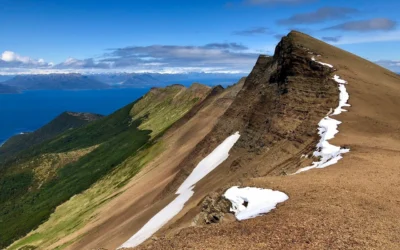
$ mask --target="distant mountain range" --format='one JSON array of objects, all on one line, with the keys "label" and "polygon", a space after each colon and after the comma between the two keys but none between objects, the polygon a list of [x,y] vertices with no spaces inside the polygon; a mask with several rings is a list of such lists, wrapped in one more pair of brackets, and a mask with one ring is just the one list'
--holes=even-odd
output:
[{"label": "distant mountain range", "polygon": [[0,82],[3,82],[10,79],[14,77],[13,75],[0,75]]},{"label": "distant mountain range", "polygon": [[235,83],[242,77],[245,75],[243,74],[232,74],[210,73],[197,73],[175,74],[146,73],[116,73],[114,74],[104,74],[90,75],[89,77],[93,78],[99,81],[106,83],[110,85],[122,87],[164,87],[168,85],[175,84],[182,84],[188,86],[194,82],[200,82],[207,85],[227,85]]},{"label": "distant mountain range", "polygon": [[60,89],[102,89],[109,88],[109,85],[99,81],[90,77],[79,74],[48,74],[46,75],[18,75],[10,79],[3,82],[2,84],[10,86],[19,90],[40,90],[47,89],[51,90]]},{"label": "distant mountain range", "polygon": [[124,73],[102,74],[84,75],[73,73],[69,74],[52,74],[32,75],[0,76],[0,94],[5,93],[15,93],[26,90],[70,90],[93,89],[122,88],[160,87],[164,87],[173,84],[180,84],[188,86],[194,82],[199,82],[210,86],[221,85],[225,86],[230,85],[238,81],[244,75],[240,74],[221,74],[199,73],[175,74],[143,73]]},{"label": "distant mountain range", "polygon": [[0,94],[9,93],[18,93],[18,89],[14,87],[8,85],[2,84],[0,82]]}]

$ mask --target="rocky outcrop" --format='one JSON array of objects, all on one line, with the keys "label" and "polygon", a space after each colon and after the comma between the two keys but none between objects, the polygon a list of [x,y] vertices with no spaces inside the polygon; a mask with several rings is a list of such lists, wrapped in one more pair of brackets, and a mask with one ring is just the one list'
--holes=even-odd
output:
[{"label": "rocky outcrop", "polygon": [[233,219],[230,213],[229,215],[231,203],[223,197],[219,193],[213,192],[204,198],[199,205],[202,211],[193,219],[193,225],[204,225],[216,223],[221,223],[219,222],[227,220],[229,221]]},{"label": "rocky outcrop", "polygon": [[212,183],[216,186],[248,176],[281,175],[292,171],[300,166],[300,156],[313,150],[318,139],[317,128],[318,121],[325,116],[331,107],[337,106],[338,98],[338,91],[336,83],[330,79],[331,70],[311,60],[307,50],[297,44],[294,33],[289,33],[278,45],[273,57],[261,55],[258,59],[252,71],[245,81],[243,88],[238,94],[233,103],[221,118],[211,133],[206,136],[179,166],[180,171],[174,179],[160,196],[174,192],[199,161],[212,151],[220,142],[233,133],[240,131],[241,137],[232,150],[230,158],[218,168],[226,175],[222,183]]}]

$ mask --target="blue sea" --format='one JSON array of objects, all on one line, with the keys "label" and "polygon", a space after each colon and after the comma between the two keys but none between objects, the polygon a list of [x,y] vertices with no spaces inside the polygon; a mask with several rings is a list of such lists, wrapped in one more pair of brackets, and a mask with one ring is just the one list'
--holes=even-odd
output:
[{"label": "blue sea", "polygon": [[148,92],[149,88],[141,88],[139,89],[118,89],[96,90],[81,90],[77,91],[55,90],[48,90],[28,91],[18,94],[0,94],[0,145],[13,135],[25,132],[30,132],[35,130],[46,124],[64,111],[83,112],[88,112],[106,115],[110,114],[116,110],[134,101]]}]

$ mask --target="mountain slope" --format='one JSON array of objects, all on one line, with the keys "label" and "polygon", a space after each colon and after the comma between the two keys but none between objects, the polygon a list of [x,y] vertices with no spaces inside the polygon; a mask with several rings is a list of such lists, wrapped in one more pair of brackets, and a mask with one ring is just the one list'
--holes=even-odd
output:
[{"label": "mountain slope", "polygon": [[[197,84],[185,90],[189,93],[197,92],[194,98],[200,98],[199,93],[206,90],[207,96],[200,99],[194,106],[195,114],[189,112],[171,126],[163,136],[156,138],[153,144],[127,159],[105,178],[101,180],[86,191],[65,203],[58,208],[49,220],[25,238],[15,243],[11,249],[17,249],[24,245],[34,245],[49,249],[69,245],[85,234],[99,231],[92,226],[103,225],[101,230],[107,230],[110,224],[115,225],[121,221],[135,220],[135,212],[141,207],[131,206],[143,197],[147,200],[152,199],[154,191],[165,185],[170,178],[174,176],[176,164],[181,161],[196,144],[212,127],[219,116],[223,113],[233,100],[243,83],[239,84],[226,90],[220,87],[211,90]],[[162,104],[165,99],[165,94],[170,93],[177,97],[185,97],[189,95],[177,95],[176,90],[166,89],[155,89],[140,101],[152,98],[153,102],[158,99]],[[125,233],[124,227],[114,228],[125,237],[131,233],[128,229]],[[136,180],[142,180],[140,185],[136,186]],[[184,90],[181,86],[171,86],[178,89]],[[145,105],[144,106],[149,108],[145,113],[154,109]],[[157,118],[150,112],[149,117]],[[146,190],[138,195],[138,190]],[[88,204],[84,209],[80,204]],[[155,93],[163,93],[157,97]],[[118,218],[110,218],[111,215]],[[146,204],[142,202],[140,206]]]},{"label": "mountain slope", "polygon": [[37,130],[31,133],[22,134],[18,135],[12,137],[3,144],[0,148],[0,159],[4,160],[8,157],[16,153],[48,140],[69,129],[77,128],[82,126],[90,122],[100,119],[102,115],[86,113],[64,112],[49,123]]},{"label": "mountain slope", "polygon": [[205,86],[194,82],[188,89],[182,85],[172,85],[162,89],[158,88],[152,88],[148,94],[144,96],[140,103],[131,109],[131,114],[134,119],[141,117],[145,117],[140,127],[142,129],[147,129],[152,131],[152,136],[154,136],[173,124],[178,120],[193,107],[193,105],[203,99],[210,91],[210,87]]},{"label": "mountain slope", "polygon": [[[400,116],[396,109],[400,104],[400,79],[394,74],[363,59],[297,32],[292,32],[280,42],[273,58],[261,57],[245,82],[243,88],[209,132],[182,158],[174,162],[175,166],[161,164],[153,166],[153,172],[132,181],[132,188],[116,198],[107,210],[109,219],[95,226],[78,241],[67,248],[71,249],[116,248],[138,231],[143,225],[174,198],[176,189],[198,163],[228,136],[237,130],[242,136],[232,149],[227,160],[195,186],[194,195],[185,205],[182,211],[156,233],[156,238],[143,244],[137,249],[233,249],[271,249],[372,248],[382,248],[395,249],[399,240],[399,230],[395,219],[400,210],[395,201],[399,192],[398,164],[400,147],[399,124]],[[267,215],[250,220],[239,222],[232,221],[228,214],[221,217],[222,223],[208,225],[198,218],[208,217],[211,210],[206,200],[221,196],[224,191],[233,185],[263,187],[282,191],[289,195],[289,200]],[[340,162],[325,169],[310,171],[296,175],[288,175],[302,167],[310,165],[313,159],[302,158],[301,155],[311,155],[320,139],[317,133],[318,123],[333,108],[337,107],[339,100],[338,84],[332,79],[335,73],[350,82],[347,86],[352,107],[337,118],[343,122],[339,127],[340,132],[331,143],[335,145],[343,145],[351,150]],[[140,195],[128,208],[113,210],[131,195]],[[313,61],[312,56],[322,55],[318,60],[334,65],[337,71]],[[149,186],[156,185],[159,175],[170,177],[149,191]],[[180,148],[187,148],[182,139]],[[151,185],[145,183],[156,178]]]},{"label": "mountain slope", "polygon": [[[192,100],[196,95],[181,94],[189,91],[178,85],[163,90],[154,89],[138,103],[129,108],[129,114],[144,121],[137,128],[159,131],[152,135],[152,140],[136,153],[127,157],[90,188],[59,206],[50,219],[26,237],[12,245],[11,250],[26,246],[44,249],[116,249],[140,230],[148,221],[177,197],[176,191],[197,165],[228,137],[238,131],[241,136],[226,158],[218,167],[194,185],[193,194],[180,211],[148,240],[134,249],[373,249],[396,249],[400,240],[400,229],[398,225],[400,182],[399,170],[400,154],[400,113],[396,111],[400,104],[400,76],[370,62],[301,33],[292,31],[278,45],[273,57],[260,56],[250,75],[237,84],[224,90],[219,86],[204,92],[208,95],[180,113],[174,100]],[[278,190],[288,194],[289,199],[264,216],[239,222],[229,212],[229,203],[221,197],[226,190],[235,185],[244,187],[249,186]],[[335,74],[349,82],[345,87],[350,97],[348,111],[336,116],[339,132],[328,142],[350,151],[334,165],[297,174],[298,170],[320,160],[314,156],[322,136],[326,135],[328,128],[319,127],[342,101],[342,87],[334,78]],[[59,146],[64,150],[75,150],[77,147],[61,147],[66,141],[61,137]],[[118,141],[104,155],[125,145]],[[176,109],[181,118],[168,122]],[[83,144],[77,136],[78,145],[89,147],[96,144]],[[21,180],[28,180],[30,176],[21,176]]]},{"label": "mountain slope", "polygon": [[[259,136],[259,128],[254,126],[243,127],[242,119],[246,119],[250,124],[269,117],[270,110],[264,115],[235,119],[236,125],[231,131],[238,129],[243,136],[230,152],[231,156],[212,173],[196,185],[194,201],[185,205],[186,208],[157,235],[164,235],[156,241],[149,241],[136,249],[179,249],[183,248],[200,249],[336,249],[396,249],[400,240],[397,216],[400,212],[397,202],[400,189],[400,181],[397,163],[400,159],[400,114],[396,111],[400,104],[400,77],[381,67],[349,53],[297,32],[291,32],[277,48],[278,55],[283,43],[291,41],[292,47],[286,51],[285,62],[294,63],[288,69],[297,69],[298,60],[303,60],[302,66],[319,67],[319,65],[311,60],[312,56],[322,55],[318,60],[333,65],[336,71],[326,75],[320,75],[326,79],[336,73],[349,82],[346,87],[350,97],[351,108],[337,117],[342,123],[339,128],[340,132],[331,142],[335,145],[344,145],[351,150],[336,164],[325,169],[318,169],[295,175],[286,176],[285,173],[292,173],[300,167],[310,165],[309,159],[301,159],[301,154],[310,154],[315,148],[307,146],[308,129],[300,133],[288,134],[276,129],[283,125],[277,120],[264,130],[278,138]],[[224,190],[233,185],[264,187],[282,191],[289,195],[289,200],[267,215],[240,222],[225,223],[202,227],[187,227],[193,224],[193,219],[201,210],[199,203],[203,197],[213,191],[220,195]],[[238,97],[254,88],[259,88],[269,78],[269,84],[274,84],[276,77],[269,77],[274,70],[284,69],[281,61],[277,66],[263,68],[256,66]],[[321,84],[330,84],[330,82],[318,82],[304,89],[304,81],[291,82],[290,78],[299,74],[303,77],[309,76],[308,71],[286,72],[288,94],[293,91],[308,91]],[[286,124],[297,122],[288,111],[288,106],[281,97],[274,105],[280,107],[280,111],[272,116],[285,114]],[[235,102],[217,124],[226,127],[223,118],[232,119],[230,113],[235,114]],[[322,117],[330,110],[325,96],[320,106]],[[267,145],[269,151],[263,151],[262,147],[256,143],[258,139]],[[198,154],[195,153],[187,159],[187,167]],[[283,137],[290,141],[280,146]],[[306,114],[315,111],[307,109],[302,111]],[[297,139],[303,139],[299,145],[294,144]],[[259,156],[254,156],[253,151],[260,151]],[[314,132],[319,121],[315,120]],[[181,177],[174,180],[179,182]]]},{"label": "mountain slope", "polygon": [[66,90],[91,89],[102,89],[109,88],[110,86],[95,79],[85,76],[78,74],[69,74],[58,74],[36,75],[18,75],[13,78],[8,80],[2,83],[22,90],[55,90],[59,89]]},{"label": "mountain slope", "polygon": [[14,87],[8,85],[2,84],[0,82],[0,94],[18,93],[18,89]]},{"label": "mountain slope", "polygon": [[[23,235],[37,226],[49,216],[58,205],[66,201],[72,196],[85,190],[98,180],[109,173],[142,150],[150,146],[153,142],[150,137],[150,132],[155,137],[169,126],[167,122],[164,127],[159,127],[157,132],[145,129],[140,129],[139,126],[147,116],[157,120],[157,115],[153,115],[154,110],[147,110],[142,117],[135,118],[130,115],[131,111],[136,106],[145,107],[141,103],[146,97],[137,101],[100,120],[92,122],[80,128],[69,130],[41,144],[34,146],[2,164],[0,182],[0,204],[2,208],[0,219],[5,226],[0,228],[1,242],[1,247],[19,236]],[[196,91],[192,98],[181,99],[177,104],[188,109],[207,96],[209,88],[204,86],[207,91]],[[113,186],[125,185],[126,179],[135,175],[136,171],[130,171],[129,175],[119,179]],[[170,93],[169,89],[159,89],[158,95],[172,98],[177,93]],[[175,113],[170,111],[170,115],[178,117],[185,115],[181,109]],[[158,104],[168,107],[169,103],[165,103],[159,98],[155,98],[160,100]],[[50,169],[50,176],[43,177],[42,173]]]},{"label": "mountain slope", "polygon": [[[16,156],[14,160],[6,162],[1,168],[2,172],[0,180],[1,195],[0,202],[1,209],[0,218],[4,226],[0,228],[1,242],[2,246],[19,236],[24,235],[37,226],[50,215],[56,206],[65,201],[75,194],[87,189],[93,183],[106,174],[125,159],[131,155],[148,142],[150,131],[142,131],[137,128],[140,124],[140,120],[133,121],[128,114],[132,104],[105,118],[78,129],[68,131],[48,141],[34,147]],[[73,162],[68,161],[58,167],[50,178],[46,178],[46,182],[42,183],[40,178],[35,178],[35,172],[43,165],[42,158],[50,155],[57,156],[62,153],[68,153],[79,150],[89,152]],[[88,150],[91,146],[93,150]]]}]

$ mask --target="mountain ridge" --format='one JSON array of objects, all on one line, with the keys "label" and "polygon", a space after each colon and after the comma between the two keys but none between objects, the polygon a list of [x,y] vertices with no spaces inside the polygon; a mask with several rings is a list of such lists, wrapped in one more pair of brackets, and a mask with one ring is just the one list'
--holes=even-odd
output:
[{"label": "mountain ridge", "polygon": [[[283,191],[289,195],[289,200],[267,215],[236,223],[226,222],[204,227],[189,226],[196,215],[202,212],[202,206],[206,206],[206,216],[209,208],[199,197],[193,208],[182,211],[180,218],[173,221],[156,234],[157,240],[150,240],[134,249],[173,249],[187,247],[196,249],[217,247],[239,249],[288,249],[354,248],[358,249],[375,248],[395,248],[399,239],[397,230],[385,230],[388,226],[394,229],[396,224],[392,219],[400,211],[391,201],[399,190],[393,186],[400,182],[393,175],[397,170],[395,162],[400,159],[396,154],[400,149],[399,127],[394,121],[400,121],[399,114],[394,114],[395,107],[400,105],[397,97],[400,93],[399,77],[379,66],[298,32],[291,32],[290,36],[294,38],[297,45],[304,49],[310,64],[320,67],[312,60],[312,56],[320,56],[318,60],[333,65],[334,69],[331,74],[338,74],[349,82],[346,87],[350,95],[351,109],[339,116],[341,123],[339,127],[340,132],[333,140],[334,145],[344,145],[352,150],[339,162],[325,169],[315,170],[296,175],[286,175],[292,172],[281,173],[275,170],[266,174],[245,172],[249,177],[236,180],[227,181],[227,185],[221,186],[218,182],[227,179],[227,173],[233,169],[251,168],[250,163],[254,168],[258,165],[269,165],[268,160],[264,158],[252,164],[247,161],[235,161],[239,148],[231,152],[232,160],[228,160],[196,186],[195,193],[200,192],[204,195],[210,190],[209,186],[220,187],[214,189],[218,198],[225,189],[233,185],[246,186],[253,186]],[[305,166],[311,164],[310,160],[297,154],[297,162]],[[282,165],[276,165],[280,169],[285,168],[286,162]],[[308,149],[305,153],[315,150],[315,146]],[[233,148],[242,147],[240,141]],[[379,112],[384,106],[386,111]],[[374,146],[369,145],[373,140]]]},{"label": "mountain ridge", "polygon": [[[12,245],[10,249],[25,247],[80,249],[117,248],[136,233],[151,219],[176,198],[176,190],[199,163],[233,133],[241,136],[222,163],[194,186],[193,195],[178,213],[150,238],[134,249],[217,249],[270,249],[379,248],[396,249],[400,233],[396,219],[400,211],[396,201],[400,189],[397,163],[400,159],[400,114],[395,110],[400,104],[400,76],[368,61],[299,32],[292,31],[279,42],[273,56],[260,56],[249,76],[231,87],[200,88],[194,95],[185,87],[178,85],[162,88],[154,88],[140,100],[140,104],[123,109],[132,117],[140,118],[143,131],[157,131],[152,136],[151,142],[129,156],[112,171],[84,191],[59,206],[48,220],[28,235]],[[224,191],[233,186],[262,188],[283,191],[290,198],[268,214],[238,223],[229,211],[230,203],[223,198]],[[329,142],[350,149],[339,162],[329,167],[295,174],[298,170],[320,160],[315,154],[320,137],[319,124],[339,103],[340,90],[335,75],[347,81],[346,87],[351,105],[348,111],[337,116],[339,133]],[[103,160],[115,149],[120,150],[128,141],[122,140],[102,152]],[[169,123],[165,122],[176,113],[180,116]],[[62,145],[69,139],[61,138],[57,145]],[[191,103],[200,92],[202,97]],[[185,106],[183,113],[175,108]],[[94,146],[98,142],[81,146]],[[190,106],[181,105],[182,100]],[[88,210],[80,205],[87,204]]]}]

